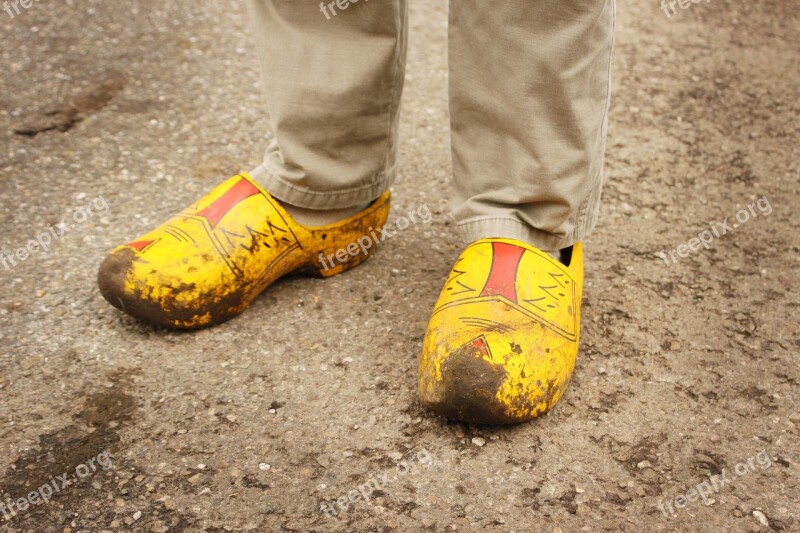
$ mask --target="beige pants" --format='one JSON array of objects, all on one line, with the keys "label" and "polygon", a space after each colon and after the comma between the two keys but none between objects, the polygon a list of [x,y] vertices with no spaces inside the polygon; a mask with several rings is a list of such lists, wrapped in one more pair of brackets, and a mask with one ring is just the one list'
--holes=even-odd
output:
[{"label": "beige pants", "polygon": [[[468,242],[485,237],[517,238],[545,250],[564,248],[582,239],[596,223],[599,208],[609,92],[609,74],[614,22],[614,0],[451,0],[449,40],[451,139],[455,191],[453,212],[463,238]],[[247,0],[265,79],[271,130],[275,136],[264,156],[265,187],[279,199],[299,207],[330,209],[366,204],[391,186],[397,172],[398,118],[406,64],[407,32],[407,0],[302,0]]]}]

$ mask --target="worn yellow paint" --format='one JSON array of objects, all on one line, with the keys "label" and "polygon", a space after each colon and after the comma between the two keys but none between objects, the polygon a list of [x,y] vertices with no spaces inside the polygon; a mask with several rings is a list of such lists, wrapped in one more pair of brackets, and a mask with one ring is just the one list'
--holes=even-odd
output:
[{"label": "worn yellow paint", "polygon": [[[454,266],[437,303],[426,334],[419,363],[419,393],[423,404],[447,416],[480,423],[514,423],[529,420],[553,407],[563,395],[571,378],[578,352],[583,273],[583,257],[581,243],[575,245],[570,266],[566,266],[549,255],[519,241],[508,239],[485,239],[472,244],[462,254]],[[493,242],[521,248],[516,270],[512,272],[506,294],[494,294],[486,289],[494,259]]]},{"label": "worn yellow paint", "polygon": [[[373,238],[366,247],[364,237],[374,235],[385,223],[389,213],[390,195],[388,191],[361,213],[337,223],[320,227],[305,227],[293,220],[283,207],[245,173],[231,178],[154,230],[112,251],[101,267],[98,280],[102,293],[110,303],[136,317],[161,326],[183,329],[192,329],[222,322],[242,312],[258,294],[279,278],[291,272],[301,270],[323,277],[332,276],[358,264],[368,256],[376,244]],[[341,259],[329,260],[338,252]]]}]

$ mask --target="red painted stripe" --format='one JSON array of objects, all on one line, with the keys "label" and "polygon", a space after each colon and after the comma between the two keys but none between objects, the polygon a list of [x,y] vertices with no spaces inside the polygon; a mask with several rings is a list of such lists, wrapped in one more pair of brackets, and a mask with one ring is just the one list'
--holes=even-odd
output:
[{"label": "red painted stripe", "polygon": [[477,355],[483,357],[489,357],[490,353],[484,337],[482,336],[471,341],[468,345],[473,351],[473,355]]},{"label": "red painted stripe", "polygon": [[518,303],[516,291],[516,275],[519,264],[525,249],[517,246],[505,243],[493,242],[493,261],[487,282],[480,296],[502,296],[513,302]]},{"label": "red painted stripe", "polygon": [[209,223],[214,226],[236,205],[243,200],[254,195],[259,194],[259,190],[251,183],[245,179],[241,179],[220,197],[207,207],[197,213],[197,215],[208,219]]},{"label": "red painted stripe", "polygon": [[137,241],[129,243],[126,245],[140,252],[155,241],[151,240],[145,240],[143,241]]}]

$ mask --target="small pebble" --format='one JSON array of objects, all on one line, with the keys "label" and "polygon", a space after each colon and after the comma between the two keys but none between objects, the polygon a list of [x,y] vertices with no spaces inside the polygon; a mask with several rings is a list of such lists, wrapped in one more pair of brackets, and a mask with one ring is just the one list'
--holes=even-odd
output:
[{"label": "small pebble", "polygon": [[760,524],[766,527],[769,527],[769,522],[765,514],[762,512],[758,510],[754,510],[752,513],[754,517],[758,520]]},{"label": "small pebble", "polygon": [[483,447],[484,446],[486,442],[484,438],[478,437],[474,437],[471,441],[473,444],[479,447]]}]

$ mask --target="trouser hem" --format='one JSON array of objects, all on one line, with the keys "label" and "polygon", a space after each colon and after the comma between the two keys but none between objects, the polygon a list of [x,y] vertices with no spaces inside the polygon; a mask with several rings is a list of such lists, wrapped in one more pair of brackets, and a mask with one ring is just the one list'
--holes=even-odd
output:
[{"label": "trouser hem", "polygon": [[505,217],[476,217],[457,224],[457,228],[464,243],[468,244],[484,238],[506,238],[519,240],[544,251],[553,252],[569,247],[582,240],[588,235],[597,223],[598,211],[594,209],[585,220],[584,224],[565,236],[554,235],[531,227],[515,218]]},{"label": "trouser hem", "polygon": [[394,170],[386,174],[375,183],[353,188],[344,189],[336,191],[317,191],[297,186],[266,170],[262,164],[252,172],[254,179],[275,198],[281,201],[297,207],[320,210],[329,209],[340,209],[368,204],[380,196],[393,184],[395,176]]}]

